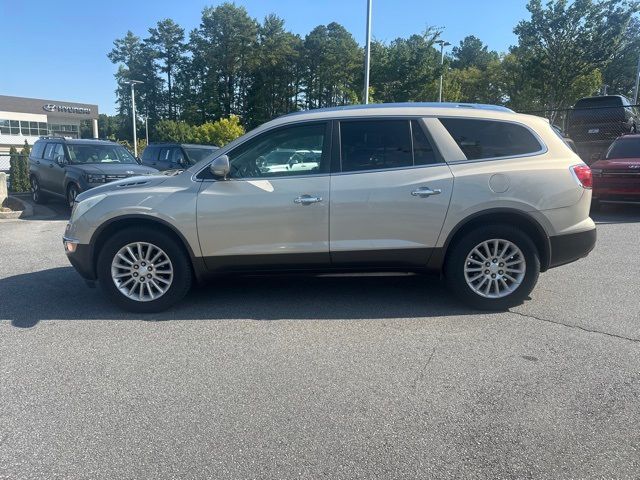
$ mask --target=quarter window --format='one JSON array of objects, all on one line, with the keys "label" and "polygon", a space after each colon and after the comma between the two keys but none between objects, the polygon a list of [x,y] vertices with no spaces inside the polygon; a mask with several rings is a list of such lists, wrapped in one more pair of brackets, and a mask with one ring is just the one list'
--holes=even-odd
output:
[{"label": "quarter window", "polygon": [[411,147],[411,134],[408,120],[381,120],[379,121],[344,121],[340,123],[341,151],[342,172],[361,171],[405,167],[413,166],[413,161]]},{"label": "quarter window", "polygon": [[267,132],[249,141],[233,150],[228,154],[231,168],[230,178],[266,178],[316,174],[327,172],[327,162],[325,148],[325,141],[327,124],[323,122],[282,128],[271,132]]},{"label": "quarter window", "polygon": [[469,160],[485,159],[530,154],[539,152],[542,148],[539,142],[531,132],[523,126],[508,122],[475,119],[453,118],[440,118],[441,122]]}]

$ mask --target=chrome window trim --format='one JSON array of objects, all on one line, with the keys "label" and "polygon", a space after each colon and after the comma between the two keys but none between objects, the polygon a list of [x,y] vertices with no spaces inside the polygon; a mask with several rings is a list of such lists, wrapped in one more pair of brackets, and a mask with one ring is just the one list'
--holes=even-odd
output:
[{"label": "chrome window trim", "polygon": [[[440,115],[435,117],[439,122],[441,118],[446,118],[481,121],[508,123],[514,124],[524,128],[531,133],[541,147],[539,150],[529,153],[514,155],[510,155],[495,157],[489,157],[478,159],[468,159],[461,148],[460,151],[465,158],[458,160],[447,160],[447,164],[460,164],[484,162],[490,161],[514,159],[537,156],[543,155],[549,152],[546,144],[538,134],[529,126],[521,122],[510,120],[484,118],[460,116],[454,116]],[[441,125],[455,143],[458,144],[453,137],[448,131],[442,122],[440,122]]]}]

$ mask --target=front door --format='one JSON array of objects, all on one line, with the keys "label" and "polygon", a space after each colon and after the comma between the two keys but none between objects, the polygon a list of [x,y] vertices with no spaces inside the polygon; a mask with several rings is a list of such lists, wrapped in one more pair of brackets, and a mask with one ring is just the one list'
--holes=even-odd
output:
[{"label": "front door", "polygon": [[425,132],[426,126],[418,119],[382,119],[378,120],[349,120],[340,122],[340,170],[331,177],[331,193],[330,246],[332,263],[336,265],[398,266],[425,267],[436,244],[447,213],[453,187],[453,177],[449,168],[434,149]]},{"label": "front door", "polygon": [[[329,264],[329,164],[330,122],[314,122],[277,128],[258,135],[227,153],[230,159],[231,171],[227,180],[214,180],[205,169],[197,204],[197,225],[201,249],[207,265],[212,270],[234,270],[292,266],[292,268],[325,266]],[[290,167],[293,159],[302,152],[317,152],[319,161],[312,168],[302,171]]]}]

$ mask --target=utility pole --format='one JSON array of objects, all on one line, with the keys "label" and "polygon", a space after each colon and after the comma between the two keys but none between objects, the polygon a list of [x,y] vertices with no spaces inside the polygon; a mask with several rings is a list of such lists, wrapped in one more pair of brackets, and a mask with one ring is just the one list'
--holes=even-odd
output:
[{"label": "utility pole", "polygon": [[145,112],[145,132],[146,144],[148,147],[149,142],[148,125],[148,112],[149,111]]},{"label": "utility pole", "polygon": [[371,27],[372,5],[372,0],[367,0],[367,9],[366,32],[365,59],[364,86],[364,104],[368,104],[369,96],[369,83],[370,61],[371,37]]},{"label": "utility pole", "polygon": [[132,114],[133,143],[134,151],[134,155],[137,159],[138,156],[137,151],[137,142],[136,121],[135,98],[135,84],[143,84],[144,82],[136,80],[129,80],[124,83],[130,84],[131,90]]},{"label": "utility pole", "polygon": [[[439,40],[434,43],[436,43],[440,45],[441,53],[441,68],[443,68],[444,62],[444,47],[452,45],[450,43],[443,40]],[[438,102],[442,102],[443,86],[443,71],[441,71],[441,73],[439,81],[439,91]]]},{"label": "utility pole", "polygon": [[639,55],[636,74],[634,91],[633,100],[634,105],[638,105],[638,98],[640,86],[640,57]]}]

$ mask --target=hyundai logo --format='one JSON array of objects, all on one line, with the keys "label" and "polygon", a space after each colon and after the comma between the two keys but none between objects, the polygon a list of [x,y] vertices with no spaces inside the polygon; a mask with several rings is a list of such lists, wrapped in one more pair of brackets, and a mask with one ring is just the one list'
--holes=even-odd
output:
[{"label": "hyundai logo", "polygon": [[51,112],[55,111],[56,104],[47,104],[43,106],[43,110]]},{"label": "hyundai logo", "polygon": [[64,105],[50,104],[46,104],[42,107],[44,111],[53,112],[68,113],[81,114],[90,114],[91,112],[90,108]]}]

